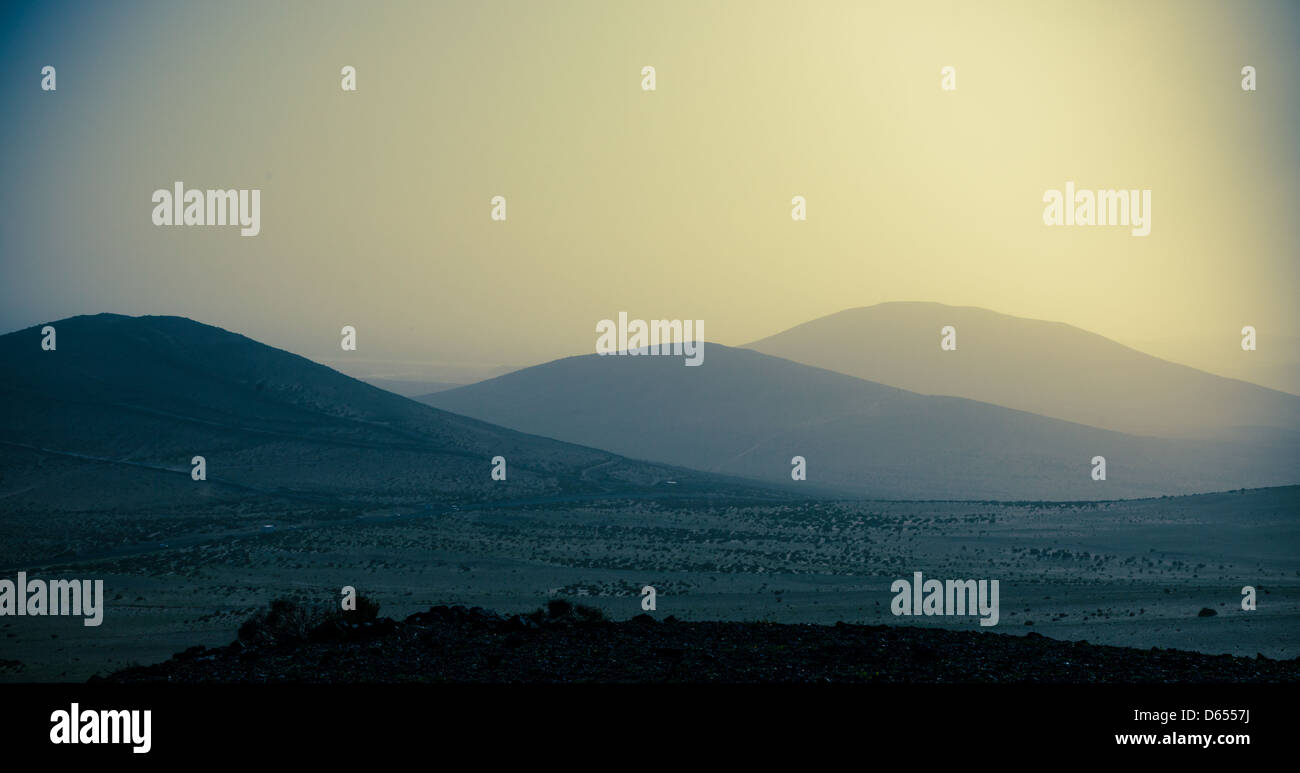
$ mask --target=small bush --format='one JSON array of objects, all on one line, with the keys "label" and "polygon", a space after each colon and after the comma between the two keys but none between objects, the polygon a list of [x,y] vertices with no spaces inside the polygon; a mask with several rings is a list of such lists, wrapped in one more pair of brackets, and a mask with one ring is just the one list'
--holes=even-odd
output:
[{"label": "small bush", "polygon": [[371,622],[377,619],[380,607],[379,603],[374,601],[366,596],[358,594],[356,598],[356,608],[353,610],[342,611],[342,618],[346,621],[352,623],[358,623]]},{"label": "small bush", "polygon": [[256,613],[241,625],[237,634],[237,640],[248,646],[276,645],[303,641],[314,628],[328,622],[340,620],[354,625],[377,620],[380,604],[365,596],[357,595],[356,609],[344,611],[334,602],[314,604],[305,604],[286,598],[273,600],[266,611]]},{"label": "small bush", "polygon": [[574,615],[579,621],[586,622],[596,622],[603,621],[607,619],[603,611],[596,607],[584,605],[577,605],[574,611]]},{"label": "small bush", "polygon": [[259,612],[251,617],[240,626],[237,637],[240,642],[249,645],[274,645],[303,639],[308,631],[322,620],[323,616],[320,611],[311,609],[287,598],[281,598],[272,601],[267,611]]},{"label": "small bush", "polygon": [[548,602],[546,606],[547,615],[552,618],[561,619],[570,617],[574,611],[574,605],[569,601],[562,599],[553,599]]},{"label": "small bush", "polygon": [[536,622],[551,621],[582,622],[599,622],[607,619],[603,611],[596,607],[580,604],[576,605],[566,599],[553,599],[547,603],[546,607],[527,616]]}]

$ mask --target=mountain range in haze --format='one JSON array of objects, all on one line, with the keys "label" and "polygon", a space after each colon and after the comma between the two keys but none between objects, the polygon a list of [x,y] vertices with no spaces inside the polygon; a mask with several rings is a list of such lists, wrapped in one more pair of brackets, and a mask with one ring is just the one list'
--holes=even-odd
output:
[{"label": "mountain range in haze", "polygon": [[[704,368],[683,368],[675,358],[580,356],[559,360],[418,400],[500,425],[644,458],[772,481],[789,478],[792,456],[805,456],[811,481],[857,496],[896,498],[1090,499],[1188,493],[1295,482],[1300,452],[1300,397],[1167,362],[1065,324],[1016,318],[981,309],[925,303],[891,303],[832,314],[736,350],[710,343]],[[1094,455],[1107,459],[1107,481],[1093,481],[1089,473]],[[957,350],[943,351],[939,331],[949,324],[957,330]]]},{"label": "mountain range in haze", "polygon": [[[774,482],[789,481],[794,455],[806,457],[808,481],[855,497],[901,499],[1101,499],[1187,493],[1294,483],[1297,447],[1274,437],[1252,441],[1145,437],[1101,429],[962,398],[923,395],[753,351],[709,344],[704,366],[687,369],[678,357],[585,355],[563,359],[420,399],[437,407],[528,432],[607,449],[628,456]],[[1108,462],[1108,480],[1092,481],[1090,461],[1099,454]]]},{"label": "mountain range in haze", "polygon": [[[742,478],[788,490],[895,499],[1101,499],[1201,492],[1296,483],[1298,398],[1165,362],[1070,327],[933,304],[888,304],[826,317],[740,350],[711,343],[703,367],[685,368],[678,357],[571,357],[419,398],[423,405],[239,335],[178,317],[83,316],[58,321],[58,350],[42,351],[38,327],[0,336],[0,421],[11,487],[36,481],[6,505],[61,495],[49,459],[188,474],[192,455],[206,457],[210,484],[257,492],[322,497],[380,506],[656,490],[734,491]],[[939,327],[958,327],[958,351],[939,351]],[[491,481],[489,459],[507,457],[508,481]],[[790,481],[793,456],[807,459],[808,481]],[[1107,481],[1092,480],[1091,458],[1106,457]],[[169,479],[183,500],[191,491],[187,474]],[[819,368],[770,353],[779,351],[826,363]]]}]

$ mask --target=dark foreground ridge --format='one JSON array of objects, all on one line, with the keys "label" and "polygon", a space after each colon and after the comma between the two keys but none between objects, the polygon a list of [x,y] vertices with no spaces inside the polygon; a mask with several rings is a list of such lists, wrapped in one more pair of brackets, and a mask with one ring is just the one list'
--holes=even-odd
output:
[{"label": "dark foreground ridge", "polygon": [[404,683],[408,682],[539,683],[607,682],[612,683],[713,682],[748,683],[950,683],[1207,683],[1300,681],[1300,659],[1283,661],[1157,649],[1146,650],[1053,640],[1031,632],[1028,636],[896,626],[782,624],[758,622],[684,622],[668,616],[661,621],[644,614],[622,623],[602,620],[598,611],[553,600],[547,610],[509,617],[479,608],[437,606],[399,622],[386,617],[357,623],[337,619],[316,625],[299,636],[250,636],[241,628],[241,640],[217,649],[192,648],[156,665],[129,668],[91,681],[117,683]]}]

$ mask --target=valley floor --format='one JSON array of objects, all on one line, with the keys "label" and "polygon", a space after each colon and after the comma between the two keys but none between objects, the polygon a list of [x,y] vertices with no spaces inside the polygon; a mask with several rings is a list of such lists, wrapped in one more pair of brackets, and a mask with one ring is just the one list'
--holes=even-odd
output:
[{"label": "valley floor", "polygon": [[[439,604],[487,607],[508,615],[533,610],[548,599],[565,598],[600,608],[614,621],[641,615],[641,588],[652,585],[658,593],[654,618],[704,624],[712,621],[920,626],[962,630],[997,642],[1035,632],[1051,639],[1147,649],[1164,648],[1290,661],[1300,653],[1300,486],[1187,497],[1099,503],[842,502],[729,504],[706,500],[616,501],[507,507],[438,507],[431,510],[299,513],[278,522],[270,511],[231,515],[215,526],[189,516],[160,541],[85,560],[54,558],[26,569],[31,577],[104,579],[107,605],[102,627],[85,627],[79,618],[0,617],[0,681],[80,681],[135,665],[156,664],[193,645],[219,647],[232,641],[242,621],[278,597],[327,602],[348,585],[381,603],[381,614],[399,619]],[[998,579],[1001,617],[996,628],[980,629],[977,617],[895,617],[891,612],[891,583],[919,571],[934,579]],[[1257,610],[1242,610],[1242,587],[1256,588]],[[762,627],[725,629],[758,635]]]}]

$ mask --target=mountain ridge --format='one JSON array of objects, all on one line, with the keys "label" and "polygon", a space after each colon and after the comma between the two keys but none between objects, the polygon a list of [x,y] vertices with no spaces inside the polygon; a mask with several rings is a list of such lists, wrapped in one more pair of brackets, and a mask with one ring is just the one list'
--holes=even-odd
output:
[{"label": "mountain ridge", "polygon": [[[805,456],[809,480],[833,486],[849,496],[891,499],[1099,499],[1165,495],[1293,483],[1290,470],[1273,455],[1248,444],[1221,442],[1208,447],[1183,440],[1130,435],[959,397],[928,396],[750,350],[708,344],[703,366],[685,369],[677,357],[579,355],[528,368],[476,384],[420,398],[440,407],[534,433],[609,449],[625,455],[769,481],[789,478],[793,456]],[[1107,457],[1110,478],[1102,483],[1090,480],[1089,463],[1096,454]],[[1295,459],[1295,445],[1287,435],[1280,441],[1284,459]]]},{"label": "mountain ridge", "polygon": [[[798,325],[741,347],[923,394],[961,397],[1130,434],[1182,437],[1207,436],[1240,427],[1267,427],[1300,430],[1300,397],[1243,380],[1218,375],[1145,353],[1114,340],[1067,323],[1012,316],[975,306],[950,306],[925,302],[893,302],[843,310]],[[956,328],[956,351],[940,349],[940,330],[949,324]]]}]

